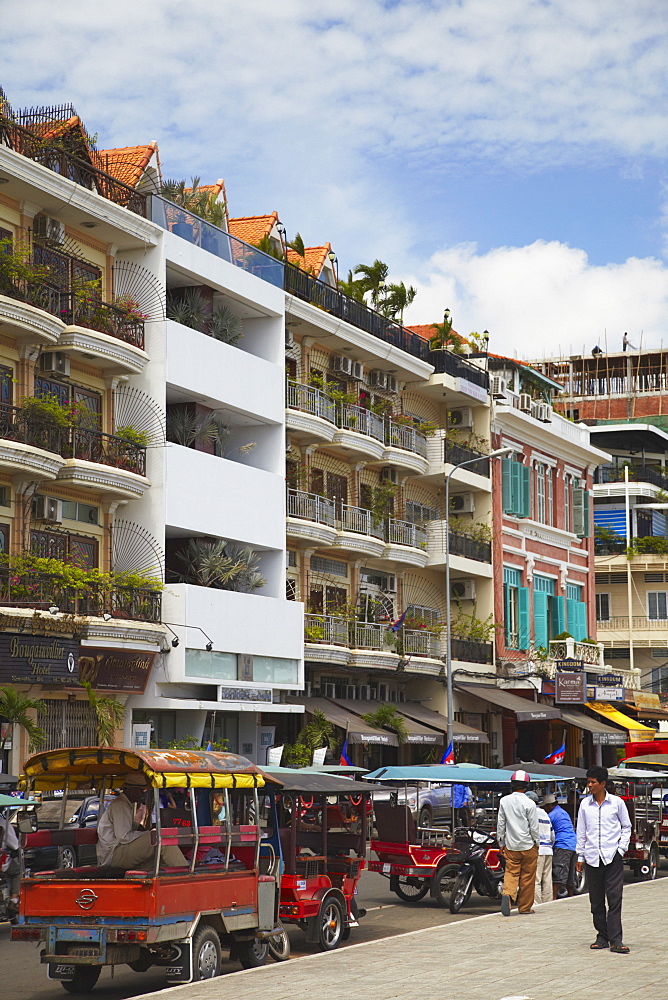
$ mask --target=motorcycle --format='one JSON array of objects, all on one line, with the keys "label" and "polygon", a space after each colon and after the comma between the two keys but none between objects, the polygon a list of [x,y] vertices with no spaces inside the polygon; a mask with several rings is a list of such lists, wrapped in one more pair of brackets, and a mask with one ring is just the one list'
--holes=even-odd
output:
[{"label": "motorcycle", "polygon": [[[9,881],[5,875],[0,871],[0,922],[9,921],[13,924],[16,923],[18,912],[17,904],[12,902]],[[0,853],[0,865],[7,856]]]},{"label": "motorcycle", "polygon": [[464,858],[452,885],[449,902],[449,910],[455,915],[469,899],[474,887],[479,895],[497,899],[501,899],[504,875],[504,863],[494,834],[474,829],[456,831],[456,842],[464,834],[467,840],[461,847]]}]

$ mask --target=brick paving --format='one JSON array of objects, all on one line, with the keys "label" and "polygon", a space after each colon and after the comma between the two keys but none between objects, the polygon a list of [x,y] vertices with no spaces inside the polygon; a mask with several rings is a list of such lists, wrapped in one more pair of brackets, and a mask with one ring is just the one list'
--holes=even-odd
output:
[{"label": "brick paving", "polygon": [[626,956],[588,949],[595,936],[587,896],[537,906],[534,916],[492,914],[339,949],[257,969],[145,995],[156,1000],[300,1000],[321,996],[331,1000],[424,1000],[426,995],[441,1000],[623,1000],[664,1000],[668,995],[668,951],[665,944],[668,915],[668,879],[625,885],[623,912],[625,940],[632,952]]}]

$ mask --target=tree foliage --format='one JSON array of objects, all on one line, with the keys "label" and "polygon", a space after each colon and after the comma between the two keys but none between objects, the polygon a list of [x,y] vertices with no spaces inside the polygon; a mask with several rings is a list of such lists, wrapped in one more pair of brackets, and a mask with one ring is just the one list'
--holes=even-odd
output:
[{"label": "tree foliage", "polygon": [[0,739],[0,752],[4,751],[6,743],[11,736],[13,726],[18,726],[25,730],[29,740],[30,750],[39,750],[46,741],[46,733],[34,720],[31,713],[46,714],[46,706],[44,702],[38,699],[31,698],[11,685],[0,687],[0,715],[8,724],[4,733]]}]

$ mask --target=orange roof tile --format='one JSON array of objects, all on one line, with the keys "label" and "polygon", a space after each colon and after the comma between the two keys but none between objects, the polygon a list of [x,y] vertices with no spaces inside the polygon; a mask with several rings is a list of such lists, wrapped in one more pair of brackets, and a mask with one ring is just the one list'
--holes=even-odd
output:
[{"label": "orange roof tile", "polygon": [[[437,324],[432,323],[407,327],[407,329],[416,334],[422,339],[428,341],[438,333]],[[462,345],[468,344],[467,339],[453,330],[452,331],[453,336],[458,339],[458,343]]]},{"label": "orange roof tile", "polygon": [[149,143],[135,146],[103,150],[98,152],[101,168],[118,180],[132,187],[136,186],[141,179],[145,170],[153,156],[157,153],[157,142],[153,141]]},{"label": "orange roof tile", "polygon": [[302,257],[295,251],[290,248],[286,251],[289,262],[317,278],[321,275],[327,256],[331,249],[331,243],[326,243],[325,245],[314,247],[305,247],[304,257]]},{"label": "orange roof tile", "polygon": [[269,236],[274,226],[278,221],[278,213],[275,211],[268,215],[230,218],[228,222],[228,229],[230,234],[249,244],[256,244],[260,242],[263,236]]}]

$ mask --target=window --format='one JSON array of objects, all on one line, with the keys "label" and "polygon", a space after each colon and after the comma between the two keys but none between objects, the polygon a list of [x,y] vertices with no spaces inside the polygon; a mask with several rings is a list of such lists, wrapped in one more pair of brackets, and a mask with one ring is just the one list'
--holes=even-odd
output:
[{"label": "window", "polygon": [[347,563],[318,556],[312,556],[310,562],[310,567],[311,571],[340,577],[347,578]]},{"label": "window", "polygon": [[580,585],[567,583],[566,587],[567,621],[567,628],[570,633],[576,640],[580,641],[588,636],[587,613],[587,608],[586,603],[582,600],[583,592],[583,587]]},{"label": "window", "polygon": [[610,611],[611,602],[610,599],[611,595],[608,593],[598,593],[595,595],[596,599],[596,615],[597,621],[609,621],[611,616]]},{"label": "window", "polygon": [[564,474],[564,530],[570,532],[571,530],[571,479],[570,475]]},{"label": "window", "polygon": [[44,558],[54,558],[60,560],[67,560],[83,568],[90,569],[98,566],[98,543],[96,539],[69,534],[65,532],[52,532],[32,529],[30,533],[30,550],[33,555]]},{"label": "window", "polygon": [[297,567],[297,553],[292,550],[286,550],[286,568],[293,567]]},{"label": "window", "polygon": [[554,524],[553,501],[553,471],[551,467],[547,467],[546,472],[546,524]]},{"label": "window", "polygon": [[535,480],[536,487],[534,515],[536,520],[542,523],[546,523],[546,466],[542,463],[537,463],[536,467]]},{"label": "window", "polygon": [[572,491],[572,507],[573,515],[572,519],[573,523],[572,528],[573,532],[581,538],[589,537],[591,533],[590,524],[591,520],[590,503],[590,495],[581,479],[578,486],[574,485]]},{"label": "window", "polygon": [[504,513],[523,518],[530,516],[530,468],[511,458],[502,458],[502,488]]},{"label": "window", "polygon": [[512,649],[529,649],[529,596],[528,587],[521,587],[521,575],[519,569],[504,566],[504,631],[506,647]]},{"label": "window", "polygon": [[73,501],[62,501],[62,515],[64,519],[79,521],[84,523],[97,525],[99,522],[99,507]]},{"label": "window", "polygon": [[667,592],[647,592],[647,598],[648,618],[651,620],[664,620],[668,619],[668,596]]},{"label": "window", "polygon": [[11,507],[10,498],[10,488],[7,486],[0,486],[0,507]]}]

